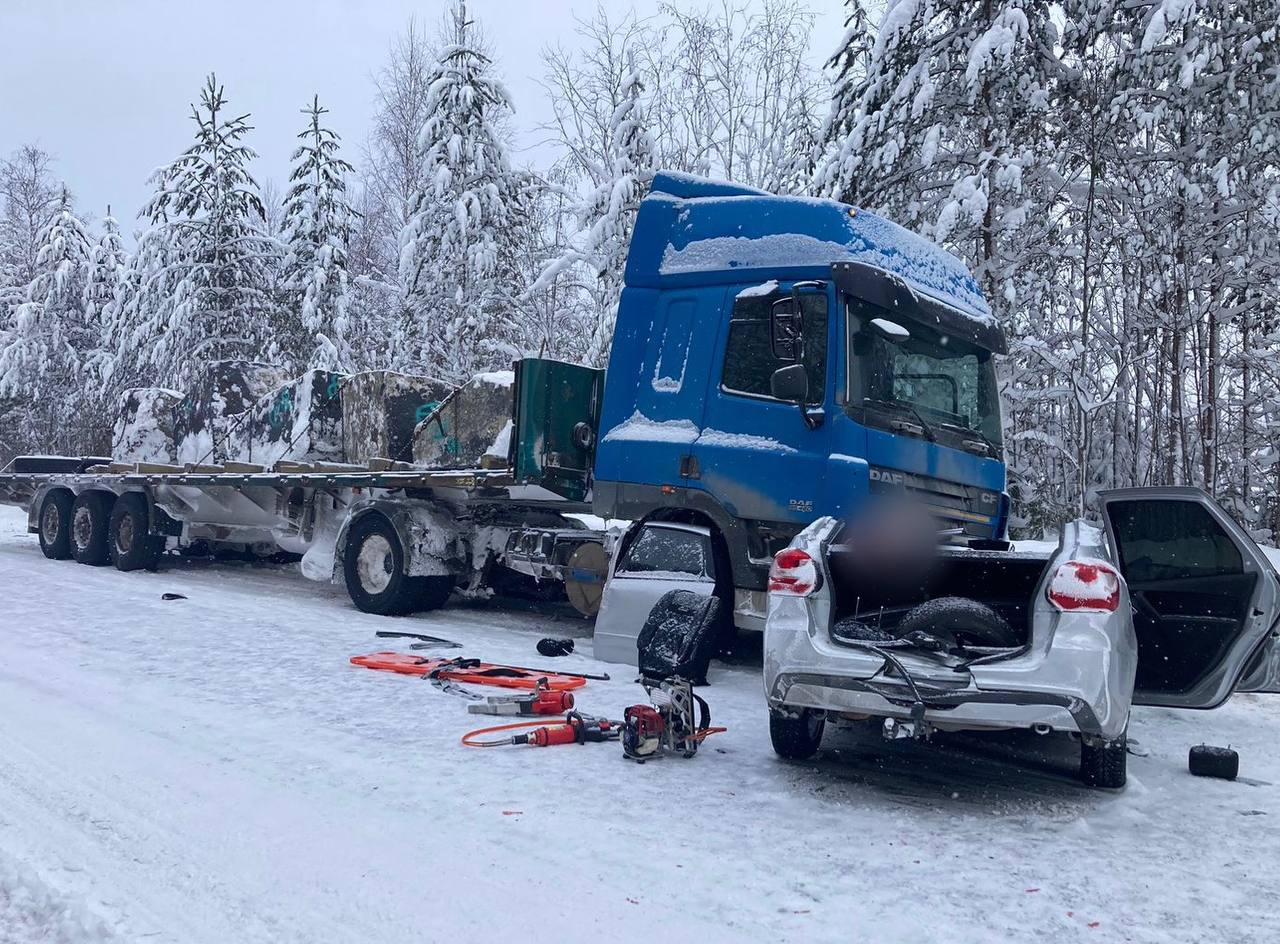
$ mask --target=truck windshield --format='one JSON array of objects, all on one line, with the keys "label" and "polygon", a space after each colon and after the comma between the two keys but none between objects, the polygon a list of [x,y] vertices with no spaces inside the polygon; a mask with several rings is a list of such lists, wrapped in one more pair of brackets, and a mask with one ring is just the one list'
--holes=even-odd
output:
[{"label": "truck windshield", "polygon": [[990,353],[904,318],[900,325],[889,312],[857,300],[850,300],[850,329],[854,331],[850,377],[859,383],[867,423],[885,428],[895,420],[924,421],[931,434],[941,439],[976,433],[987,441],[993,454],[997,453],[1002,438],[994,364]]}]

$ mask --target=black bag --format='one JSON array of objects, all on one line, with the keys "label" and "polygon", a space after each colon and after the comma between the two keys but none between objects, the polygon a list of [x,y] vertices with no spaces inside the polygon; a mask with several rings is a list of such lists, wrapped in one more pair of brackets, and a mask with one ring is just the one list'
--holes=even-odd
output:
[{"label": "black bag", "polygon": [[637,638],[638,664],[643,679],[655,682],[678,677],[700,685],[706,684],[706,673],[718,633],[720,618],[720,600],[714,596],[703,596],[687,590],[672,590],[661,597],[651,611]]}]

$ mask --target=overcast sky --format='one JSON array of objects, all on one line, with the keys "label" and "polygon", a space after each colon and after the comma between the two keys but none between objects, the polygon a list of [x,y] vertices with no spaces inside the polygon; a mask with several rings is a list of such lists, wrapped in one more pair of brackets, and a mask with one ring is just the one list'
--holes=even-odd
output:
[{"label": "overcast sky", "polygon": [[[252,146],[261,154],[254,175],[283,183],[301,118],[297,111],[318,92],[347,148],[347,157],[356,164],[373,108],[372,74],[382,66],[391,40],[413,17],[434,31],[447,5],[445,0],[221,0],[199,3],[173,0],[0,0],[0,155],[6,156],[22,144],[34,141],[57,157],[56,171],[71,185],[83,215],[100,218],[109,202],[127,233],[151,190],[145,182],[152,170],[181,153],[193,136],[190,108],[208,72],[215,70],[236,113],[252,112]],[[590,17],[597,0],[471,0],[472,15],[482,23],[516,105],[517,163],[544,164],[547,151],[538,149],[538,124],[549,116],[539,84],[541,49],[557,42],[574,45],[574,16]],[[840,0],[811,0],[819,15],[810,57],[819,64],[841,38],[842,16]],[[607,9],[620,15],[630,6],[646,16],[658,8],[658,0],[608,0]]]}]

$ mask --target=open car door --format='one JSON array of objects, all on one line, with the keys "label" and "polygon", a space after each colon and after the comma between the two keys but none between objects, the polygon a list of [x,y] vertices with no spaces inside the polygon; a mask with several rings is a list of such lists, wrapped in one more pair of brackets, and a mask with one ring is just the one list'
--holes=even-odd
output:
[{"label": "open car door", "polygon": [[1110,542],[1128,586],[1138,647],[1138,663],[1133,702],[1139,704],[1194,708],[1216,708],[1246,681],[1253,687],[1276,681],[1280,651],[1277,642],[1277,618],[1280,614],[1280,577],[1248,534],[1203,490],[1186,487],[1146,487],[1103,491],[1101,497]]}]

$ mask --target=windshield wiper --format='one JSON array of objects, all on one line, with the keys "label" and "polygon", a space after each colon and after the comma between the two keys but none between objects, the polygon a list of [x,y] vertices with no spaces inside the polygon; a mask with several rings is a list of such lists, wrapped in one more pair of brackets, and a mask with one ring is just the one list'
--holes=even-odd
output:
[{"label": "windshield wiper", "polygon": [[985,446],[990,457],[997,457],[1000,453],[1000,447],[989,437],[979,429],[963,426],[956,424],[943,422],[941,425],[950,429],[953,429],[965,436],[973,436]]},{"label": "windshield wiper", "polygon": [[932,426],[923,416],[917,408],[911,404],[903,401],[865,398],[864,403],[906,411],[913,415],[919,424],[923,435],[929,442],[937,442],[936,432]]}]

